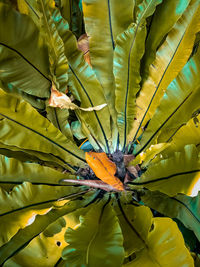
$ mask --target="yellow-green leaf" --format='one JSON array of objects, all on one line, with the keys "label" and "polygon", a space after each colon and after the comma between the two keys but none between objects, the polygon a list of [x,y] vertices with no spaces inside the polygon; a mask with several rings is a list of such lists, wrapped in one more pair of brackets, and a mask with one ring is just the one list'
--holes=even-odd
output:
[{"label": "yellow-green leaf", "polygon": [[180,194],[174,197],[170,197],[158,191],[154,192],[149,191],[145,191],[145,194],[141,197],[143,202],[150,207],[165,215],[170,217],[179,219],[184,225],[195,233],[196,237],[200,240],[200,193],[195,197],[191,197]]},{"label": "yellow-green leaf", "polygon": [[136,254],[136,258],[131,262],[123,266],[137,267],[144,266],[144,267],[177,266],[183,266],[194,267],[194,262],[192,257],[190,254],[189,250],[185,247],[184,240],[175,222],[170,219],[166,218],[153,218],[153,230],[149,234],[147,240],[147,247],[142,250]]},{"label": "yellow-green leaf", "polygon": [[152,163],[148,168],[142,175],[142,176],[131,182],[133,188],[139,188],[144,187],[154,191],[157,190],[162,192],[170,196],[173,196],[179,193],[185,194],[189,196],[193,195],[192,192],[193,189],[196,185],[196,195],[200,190],[200,186],[199,182],[200,174],[200,161],[198,155],[198,151],[194,145],[186,145],[183,152],[175,152],[173,156],[169,158],[162,160],[156,164]]},{"label": "yellow-green leaf", "polygon": [[169,33],[165,41],[158,51],[156,55],[156,59],[150,67],[149,77],[143,85],[139,96],[136,101],[137,108],[136,115],[137,120],[135,120],[133,128],[130,134],[131,137],[135,139],[139,135],[141,134],[141,130],[151,118],[159,104],[160,100],[164,93],[167,87],[170,83],[177,75],[183,67],[187,61],[191,53],[193,46],[195,38],[195,34],[200,30],[200,23],[199,19],[200,13],[200,4],[198,0],[193,0],[187,9]]},{"label": "yellow-green leaf", "polygon": [[65,166],[73,169],[73,165],[75,166],[80,163],[83,167],[84,161],[84,153],[69,140],[46,119],[42,116],[28,104],[14,97],[4,93],[5,92],[0,92],[0,115],[2,118],[0,121],[0,126],[1,132],[0,138],[1,142],[7,145],[12,146],[16,146],[21,149],[34,150],[39,152],[48,153],[55,156],[62,160]]}]

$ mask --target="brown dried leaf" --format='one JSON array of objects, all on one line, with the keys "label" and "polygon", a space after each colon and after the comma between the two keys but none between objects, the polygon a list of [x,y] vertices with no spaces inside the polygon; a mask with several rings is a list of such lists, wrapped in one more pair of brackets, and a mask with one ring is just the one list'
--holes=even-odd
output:
[{"label": "brown dried leaf", "polygon": [[67,109],[72,109],[72,110],[76,109],[80,109],[84,111],[87,111],[100,110],[106,106],[108,104],[103,104],[98,106],[86,108],[82,108],[78,106],[73,103],[72,102],[70,98],[65,94],[60,92],[56,89],[54,84],[53,83],[51,90],[51,95],[49,101],[49,106],[56,107],[58,107],[62,109],[66,108]]},{"label": "brown dried leaf", "polygon": [[89,64],[92,69],[92,67],[90,58],[89,45],[89,36],[88,38],[87,34],[84,34],[80,36],[78,40],[78,49],[82,51],[83,52],[85,61]]},{"label": "brown dried leaf", "polygon": [[126,167],[130,161],[131,162],[135,157],[135,156],[131,154],[129,155],[124,155],[124,163]]},{"label": "brown dried leaf", "polygon": [[138,176],[138,170],[139,172],[138,166],[130,166],[126,168],[129,169],[127,170],[137,178]]},{"label": "brown dried leaf", "polygon": [[107,184],[100,180],[78,180],[68,179],[64,179],[59,182],[64,183],[62,182],[67,183],[72,183],[76,184],[83,185],[95,188],[97,188],[107,191],[107,192],[112,191],[118,191],[118,190],[111,186]]}]

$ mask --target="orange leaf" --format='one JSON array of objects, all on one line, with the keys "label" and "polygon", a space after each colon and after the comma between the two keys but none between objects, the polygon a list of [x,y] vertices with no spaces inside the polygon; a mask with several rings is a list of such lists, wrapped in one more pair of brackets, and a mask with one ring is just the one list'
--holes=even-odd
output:
[{"label": "orange leaf", "polygon": [[116,177],[113,175],[115,174],[117,169],[115,163],[110,160],[107,156],[106,153],[86,152],[85,155],[86,160],[91,169],[93,170],[96,176],[104,182],[110,185],[114,188],[119,191],[123,191],[124,189],[123,183]]}]

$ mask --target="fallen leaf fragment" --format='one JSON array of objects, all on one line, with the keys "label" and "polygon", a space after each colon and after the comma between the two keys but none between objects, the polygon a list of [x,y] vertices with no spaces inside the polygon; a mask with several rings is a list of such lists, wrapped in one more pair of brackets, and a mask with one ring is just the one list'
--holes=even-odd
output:
[{"label": "fallen leaf fragment", "polygon": [[74,110],[75,109],[79,109],[85,111],[89,111],[100,110],[106,106],[107,104],[98,105],[98,106],[86,108],[82,108],[73,103],[72,102],[70,98],[65,94],[58,91],[55,87],[55,85],[52,85],[51,91],[51,95],[49,101],[49,106],[54,107],[58,107],[62,109],[70,109]]}]

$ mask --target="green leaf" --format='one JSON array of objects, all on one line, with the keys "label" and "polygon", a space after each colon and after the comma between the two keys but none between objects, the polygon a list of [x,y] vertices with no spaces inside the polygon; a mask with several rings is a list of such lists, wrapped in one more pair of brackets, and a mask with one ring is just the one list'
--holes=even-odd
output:
[{"label": "green leaf", "polygon": [[6,145],[8,144],[2,143],[0,141],[0,154],[4,155],[10,158],[15,158],[21,161],[26,161],[38,163],[42,165],[49,166],[54,168],[58,168],[64,171],[66,166],[65,167],[63,163],[64,163],[62,159],[54,155],[36,151],[33,150],[23,149],[16,146]]},{"label": "green leaf", "polygon": [[[64,241],[64,235],[68,227],[76,228],[79,223],[79,218],[80,214],[84,214],[88,207],[79,209],[79,208],[75,211],[64,216],[59,218],[59,219],[52,223],[39,235],[35,238],[23,249],[20,252],[5,263],[5,266],[11,267],[15,266],[14,263],[15,262],[19,264],[19,267],[23,264],[23,265],[32,267],[36,266],[40,267],[49,266],[61,266],[65,267],[64,262],[61,257],[62,251],[68,244]],[[49,236],[46,235],[51,235]]]},{"label": "green leaf", "polygon": [[45,108],[45,100],[44,98],[40,98],[26,93],[17,88],[11,83],[5,83],[2,81],[0,81],[0,88],[6,92],[16,97],[21,97],[27,102],[33,106],[35,108],[40,110],[44,110]]},{"label": "green leaf", "polygon": [[[29,225],[35,220],[35,216],[39,214],[43,215],[50,211],[54,206],[61,206],[65,203],[62,203],[62,199],[68,199],[79,196],[81,191],[83,195],[86,191],[80,190],[80,187],[78,188],[71,186],[72,187],[57,186],[57,187],[42,185],[33,185],[25,181],[22,185],[15,186],[9,194],[0,188],[0,202],[1,206],[0,215],[0,227],[5,230],[1,232],[0,237],[0,244],[1,246],[9,241],[19,230],[24,228]],[[13,221],[13,215],[15,219],[13,223]]]},{"label": "green leaf", "polygon": [[[195,88],[195,83],[193,83],[193,91],[191,96],[186,100],[184,104],[168,122],[165,129],[165,127],[164,126],[164,131],[163,129],[158,137],[158,142],[169,142],[174,138],[176,134],[184,125],[189,123],[189,120],[192,116],[193,125],[191,122],[189,128],[193,126],[197,128],[197,134],[198,132],[198,119],[195,115],[193,116],[194,113],[200,109],[200,104],[198,100],[199,100],[200,96],[200,88],[199,84],[196,91]],[[191,132],[188,137],[191,136],[192,140],[185,139],[182,136],[178,143],[180,144],[181,142],[187,144],[195,144],[195,140],[194,137],[192,137],[194,133]],[[198,143],[196,140],[196,146]],[[186,140],[188,140],[188,142],[186,143]],[[196,80],[198,81],[198,77]]]},{"label": "green leaf", "polygon": [[[143,135],[141,140],[141,144],[137,146],[137,153],[142,151],[145,147],[149,146],[161,132],[165,132],[165,140],[161,139],[161,142],[167,142],[168,140],[181,125],[189,120],[196,109],[200,107],[198,99],[200,96],[200,92],[199,87],[200,77],[198,69],[200,62],[200,49],[197,54],[189,60],[177,77],[174,81],[172,81],[161,100],[160,104],[150,122],[149,123],[147,128]],[[168,130],[171,128],[172,132]]]},{"label": "green leaf", "polygon": [[[124,240],[123,244],[125,251],[125,257],[131,256],[133,253],[142,249],[146,246],[145,241],[152,224],[152,215],[151,211],[148,207],[140,206],[135,206],[134,203],[129,203],[131,202],[126,200],[126,196],[124,196],[117,200],[114,206],[114,209],[117,216],[118,217]],[[145,217],[145,222],[144,220]]]},{"label": "green leaf", "polygon": [[0,3],[0,24],[5,26],[0,28],[0,70],[1,68],[0,77],[5,84],[10,84],[10,89],[12,93],[12,86],[18,90],[22,91],[28,94],[40,97],[49,97],[50,93],[49,91],[51,84],[49,77],[49,69],[47,49],[39,33],[37,28],[30,18],[17,12],[6,4]]},{"label": "green leaf", "polygon": [[168,33],[184,12],[191,0],[182,1],[178,0],[169,0],[167,1],[163,1],[157,8],[153,16],[151,24],[150,29],[146,43],[145,55],[144,55],[142,67],[143,79],[144,80],[148,77],[149,67],[153,62],[156,56],[156,51],[164,37]]},{"label": "green leaf", "polygon": [[[38,0],[36,6],[34,3],[34,9],[37,14],[39,14],[40,24],[40,30],[44,37],[48,46],[49,55],[49,59],[51,74],[53,80],[56,85],[57,89],[64,92],[67,88],[68,70],[68,66],[67,59],[64,52],[64,44],[62,38],[60,37],[55,24],[54,21],[60,15],[58,10],[54,8],[54,0]],[[26,2],[32,5],[32,0]]]},{"label": "green leaf", "polygon": [[[69,79],[68,84],[70,90],[76,99],[81,102],[81,107],[92,107],[107,103],[106,102],[102,88],[99,82],[96,77],[94,72],[85,61],[82,53],[78,50],[77,46],[77,42],[75,37],[69,30],[68,24],[66,22],[61,16],[57,16],[55,21],[58,32],[64,43],[65,51],[69,64]],[[109,143],[112,149],[111,136],[110,119],[110,115],[108,107],[104,107],[104,108],[98,111],[87,112],[85,111],[76,111],[77,116],[86,129],[87,136],[92,144],[97,149],[101,148],[105,150],[109,151]]]},{"label": "green leaf", "polygon": [[[63,249],[67,244],[64,239],[64,233],[66,230],[68,226],[67,225],[61,229],[58,233],[50,237],[45,236],[44,232],[39,235],[35,238],[22,250],[16,255],[8,260],[4,265],[6,267],[16,267],[27,266],[32,267],[36,266],[39,267],[50,266],[54,266],[61,256],[62,251]],[[59,219],[58,220],[51,224],[49,225],[52,227],[58,227],[59,223]],[[60,218],[60,219],[64,220],[64,217],[67,221],[67,215],[65,216]]]},{"label": "green leaf", "polygon": [[[76,92],[73,90],[78,91],[80,102],[81,100],[81,107],[92,107],[106,103],[101,86],[97,80],[94,73],[90,67],[86,65],[83,58],[81,54],[75,58],[73,58],[73,62],[69,59],[71,71],[69,78],[70,89],[75,96]],[[93,139],[91,142],[93,146],[97,145],[96,146],[98,150],[99,146],[105,151],[109,151],[109,144],[112,150],[111,136],[110,121],[110,114],[107,106],[102,109],[103,110],[89,112],[85,111],[78,110],[75,112],[81,123],[84,123],[89,132],[90,133],[84,132],[90,140]],[[93,136],[98,141],[99,145],[94,141]]]},{"label": "green leaf", "polygon": [[186,63],[192,51],[193,46],[195,38],[195,34],[200,30],[200,24],[199,20],[200,12],[199,0],[194,0],[189,6],[183,15],[178,21],[173,28],[169,33],[165,41],[158,51],[156,57],[155,61],[151,65],[150,70],[149,77],[143,85],[139,95],[136,101],[136,116],[137,120],[134,121],[133,129],[129,135],[135,138],[141,134],[141,130],[147,123],[154,113],[167,87],[171,82],[177,75]]},{"label": "green leaf", "polygon": [[113,73],[113,51],[115,48],[117,35],[124,31],[133,21],[133,17],[134,1],[129,0],[122,2],[119,0],[99,0],[95,1],[87,0],[83,0],[83,8],[86,31],[89,36],[90,52],[91,63],[100,82],[103,87],[104,92],[106,100],[109,106],[112,117],[116,124],[116,113],[114,105],[115,99],[115,83]]},{"label": "green leaf", "polygon": [[131,24],[126,31],[122,32],[118,37],[116,41],[116,45],[114,55],[114,72],[116,85],[116,89],[115,93],[116,97],[115,102],[115,106],[117,113],[117,123],[119,131],[119,138],[122,150],[125,150],[126,144],[130,141],[127,137],[131,130],[134,121],[135,113],[135,101],[136,95],[140,88],[139,84],[140,82],[140,60],[144,52],[144,47],[146,32],[145,28],[146,27],[134,24]]},{"label": "green leaf", "polygon": [[142,163],[142,166],[140,167],[144,168],[147,167],[152,160],[156,157],[158,157],[160,153],[164,151],[168,148],[169,148],[171,144],[165,143],[158,143],[160,144],[152,145],[144,152],[141,152],[137,157],[130,162],[129,162],[128,166],[134,166]]},{"label": "green leaf", "polygon": [[163,0],[155,0],[157,1],[149,0],[142,0],[144,1],[139,1],[136,10],[136,24],[143,24],[147,18],[153,14],[157,5],[158,5],[163,2],[161,1]]},{"label": "green leaf", "polygon": [[[23,151],[13,151],[12,149],[13,147],[6,146],[1,143],[0,144],[0,154],[5,156],[9,158],[14,158],[22,162],[27,162],[25,161],[40,163],[38,162],[43,162],[41,161],[40,160],[40,159]],[[19,149],[17,148],[16,148],[17,150]]]},{"label": "green leaf", "polygon": [[89,193],[89,195],[85,195],[85,199],[71,201],[67,202],[64,206],[51,209],[48,213],[44,215],[40,215],[36,216],[34,222],[23,229],[21,229],[12,237],[10,241],[9,241],[0,248],[0,264],[3,264],[2,265],[9,259],[19,252],[25,247],[35,238],[47,228],[49,224],[53,223],[54,222],[59,218],[67,214],[72,212],[78,208],[80,208],[90,203],[94,198],[96,194],[92,193],[93,194]]},{"label": "green leaf", "polygon": [[71,27],[72,23],[72,18],[73,14],[72,11],[72,7],[73,3],[72,0],[57,0],[54,2],[56,2],[59,9],[61,13],[63,18],[68,22],[70,29],[71,31],[72,25]]},{"label": "green leaf", "polygon": [[[0,137],[0,141],[7,145],[12,146],[16,146],[22,149],[33,150],[45,153],[53,154],[53,156],[61,158],[63,161],[65,166],[72,168],[72,166],[83,165],[84,161],[84,153],[79,149],[69,140],[63,135],[46,119],[40,115],[28,104],[2,92],[1,91],[0,104],[0,116],[3,118],[0,122],[1,133]],[[26,113],[26,116],[23,114]]]},{"label": "green leaf", "polygon": [[47,117],[54,125],[57,128],[69,139],[73,142],[73,138],[72,134],[68,120],[69,115],[69,111],[66,109],[55,108],[51,107],[47,107],[46,109],[47,113]]},{"label": "green leaf", "polygon": [[135,255],[136,257],[133,261],[123,266],[132,266],[136,267],[143,266],[147,267],[170,266],[184,266],[193,267],[194,265],[193,259],[190,254],[187,248],[185,247],[184,240],[175,222],[168,218],[153,218],[153,230],[150,231],[147,240],[147,247],[142,250]]},{"label": "green leaf", "polygon": [[[168,154],[170,150],[171,151],[181,151],[185,145],[190,144],[194,144],[197,146],[198,146],[200,142],[199,138],[200,134],[200,125],[198,124],[196,125],[194,121],[194,118],[193,118],[189,120],[186,125],[182,126],[171,138],[170,146],[167,150]],[[196,118],[200,121],[200,116],[199,114]]]},{"label": "green leaf", "polygon": [[16,159],[12,158],[10,158],[0,155],[0,187],[2,183],[3,184],[19,184],[24,182],[25,181],[30,182],[33,184],[59,185],[59,180],[64,179],[70,178],[71,179],[75,179],[75,176],[69,173],[62,173],[52,168],[51,168],[34,163],[32,163],[22,162]]},{"label": "green leaf", "polygon": [[71,124],[71,130],[73,134],[76,138],[80,140],[81,139],[87,138],[86,137],[83,133],[82,126],[80,122],[78,121],[73,121]]},{"label": "green leaf", "polygon": [[162,0],[156,1],[145,1],[138,7],[140,11],[137,15],[136,24],[130,25],[128,29],[118,36],[116,42],[116,46],[114,54],[114,71],[116,86],[116,93],[115,105],[117,113],[117,122],[119,130],[120,140],[121,145],[124,150],[127,144],[131,139],[127,138],[127,137],[131,130],[135,115],[135,97],[140,88],[139,84],[141,79],[140,76],[140,61],[143,55],[144,51],[144,46],[146,34],[145,23],[146,25],[146,18],[150,16],[154,12],[155,8]]},{"label": "green leaf", "polygon": [[101,201],[101,202],[92,207],[87,213],[86,215],[80,218],[81,223],[79,227],[74,230],[70,228],[66,231],[66,241],[70,244],[63,251],[62,257],[66,260],[66,266],[98,266],[96,267],[105,266],[121,266],[122,262],[123,262],[124,252],[122,244],[123,244],[123,239],[120,227],[118,221],[110,204]]},{"label": "green leaf", "polygon": [[186,145],[183,152],[175,152],[173,156],[167,159],[161,160],[158,163],[149,165],[148,169],[141,176],[129,184],[133,184],[133,188],[139,188],[144,187],[154,191],[158,190],[170,196],[174,196],[178,193],[182,193],[190,196],[194,194],[192,192],[196,185],[196,192],[200,191],[199,177],[200,171],[200,161],[198,155],[198,151],[194,145]]},{"label": "green leaf", "polygon": [[170,197],[162,193],[158,192],[145,191],[145,195],[141,196],[143,202],[149,206],[150,207],[158,211],[163,214],[172,218],[176,218],[180,220],[184,225],[195,233],[196,237],[200,240],[200,193],[195,197],[189,197],[181,194],[174,197]]}]

